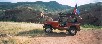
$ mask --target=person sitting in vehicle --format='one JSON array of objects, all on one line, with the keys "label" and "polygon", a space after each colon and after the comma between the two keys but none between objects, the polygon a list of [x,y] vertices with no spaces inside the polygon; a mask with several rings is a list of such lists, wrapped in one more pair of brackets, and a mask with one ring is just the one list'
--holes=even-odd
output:
[{"label": "person sitting in vehicle", "polygon": [[67,17],[60,17],[59,20],[60,26],[66,26],[67,21]]},{"label": "person sitting in vehicle", "polygon": [[53,21],[53,19],[52,18],[47,16],[45,19],[47,20],[45,21]]},{"label": "person sitting in vehicle", "polygon": [[74,16],[70,16],[68,20],[68,22],[75,23],[77,22],[77,18]]}]

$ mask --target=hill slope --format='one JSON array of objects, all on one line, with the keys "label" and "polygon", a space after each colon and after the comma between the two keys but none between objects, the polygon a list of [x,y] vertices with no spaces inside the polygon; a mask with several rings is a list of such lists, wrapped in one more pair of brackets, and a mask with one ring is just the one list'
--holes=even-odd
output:
[{"label": "hill slope", "polygon": [[102,27],[102,2],[97,2],[99,3],[92,3],[80,6],[79,8],[81,12],[80,14],[83,18],[83,23],[86,24],[99,25],[97,26],[101,25]]},{"label": "hill slope", "polygon": [[51,12],[60,11],[68,9],[72,8],[71,7],[66,5],[59,4],[58,2],[54,1],[46,2],[38,1],[36,2],[19,2],[15,3],[5,2],[0,2],[0,9],[12,9],[22,7],[32,7],[32,8],[37,10]]},{"label": "hill slope", "polygon": [[[54,17],[52,18],[57,20],[58,19],[58,12],[60,11],[66,10],[70,9],[70,12],[72,12],[74,8],[70,7],[71,6],[62,5],[54,1],[48,2],[43,2],[40,1],[36,2],[25,2],[11,3],[7,2],[9,3],[5,2],[7,3],[3,2],[0,2],[0,10],[1,8],[0,15],[0,20],[9,21],[13,21],[28,22],[43,22],[41,21],[45,20],[40,17],[40,14],[42,11],[47,12],[49,12],[45,15],[51,17]],[[83,19],[82,24],[90,24],[100,26],[102,26],[102,19],[101,21],[102,17],[102,2],[98,2],[96,3],[92,3],[84,5],[78,7],[80,11],[80,15],[81,15]],[[57,13],[50,13],[52,12],[57,12]],[[4,10],[5,10],[6,8],[6,11],[1,11]],[[7,10],[8,9],[10,10]]]}]

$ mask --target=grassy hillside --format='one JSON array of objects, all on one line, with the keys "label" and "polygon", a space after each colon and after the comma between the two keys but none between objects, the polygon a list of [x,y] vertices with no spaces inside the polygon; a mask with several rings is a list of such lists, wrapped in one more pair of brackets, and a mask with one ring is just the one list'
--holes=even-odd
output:
[{"label": "grassy hillside", "polygon": [[[19,34],[21,32],[25,32],[26,35],[26,32],[28,33],[27,34],[31,33],[34,34],[35,32],[35,35],[40,33],[42,32],[36,32],[42,30],[42,24],[37,24],[31,23],[19,22],[21,23],[15,22],[0,22],[0,33],[3,34],[18,35],[16,34]],[[27,31],[31,31],[33,32],[27,32]],[[38,29],[38,30],[37,31],[37,29]]]},{"label": "grassy hillside", "polygon": [[[30,38],[28,38],[28,36],[42,36],[44,32],[43,32],[43,30],[42,30],[42,24],[26,23],[26,22],[0,22],[0,44],[28,44],[30,42]],[[26,37],[23,37],[23,36],[26,36]],[[21,36],[22,36],[22,37]]]},{"label": "grassy hillside", "polygon": [[[34,35],[39,34],[44,33],[42,32],[43,28],[43,24],[37,24],[33,23],[19,22],[0,22],[0,33],[3,34],[7,34],[14,35],[21,34],[26,35],[24,34],[28,35],[26,34],[30,35],[29,34],[33,35],[36,34]],[[85,25],[81,26],[81,29],[86,28],[93,28],[94,30],[95,27],[99,28],[97,26],[89,25]],[[101,26],[100,28],[102,28]]]},{"label": "grassy hillside", "polygon": [[[34,22],[38,23],[39,22],[43,22],[44,19],[43,18],[42,19],[40,15],[42,11],[43,12],[50,13],[62,11],[66,11],[66,9],[70,9],[72,7],[65,5],[59,4],[58,2],[54,1],[46,2],[38,1],[36,2],[19,2],[15,3],[7,2],[0,2],[0,21],[10,21],[23,22]],[[50,14],[46,15],[49,16],[49,15]]]},{"label": "grassy hillside", "polygon": [[65,5],[59,4],[58,2],[54,1],[46,2],[38,1],[36,2],[19,2],[15,3],[5,2],[0,2],[0,10],[13,9],[23,7],[30,7],[35,10],[37,10],[49,12],[62,11],[63,10],[70,9],[72,7]]},{"label": "grassy hillside", "polygon": [[102,2],[98,2],[96,3],[92,3],[80,6],[79,8],[81,12],[80,15],[82,16],[83,20],[83,24],[89,24],[98,26],[102,26]]}]

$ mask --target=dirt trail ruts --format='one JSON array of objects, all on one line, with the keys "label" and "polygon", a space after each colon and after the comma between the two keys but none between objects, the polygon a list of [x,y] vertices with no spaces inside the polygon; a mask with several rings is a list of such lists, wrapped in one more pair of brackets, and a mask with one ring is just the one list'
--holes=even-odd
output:
[{"label": "dirt trail ruts", "polygon": [[86,30],[82,30],[78,32],[77,35],[73,36],[66,35],[62,33],[58,34],[51,34],[41,37],[32,37],[30,41],[30,44],[102,44],[102,30],[88,30],[84,31]]}]

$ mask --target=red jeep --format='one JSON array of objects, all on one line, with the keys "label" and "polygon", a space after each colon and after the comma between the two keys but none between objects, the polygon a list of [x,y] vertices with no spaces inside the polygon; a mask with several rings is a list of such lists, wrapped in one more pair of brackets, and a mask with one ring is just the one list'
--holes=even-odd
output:
[{"label": "red jeep", "polygon": [[45,32],[47,33],[51,33],[53,29],[54,31],[56,29],[61,30],[66,30],[66,33],[69,33],[71,35],[76,35],[77,31],[80,31],[80,24],[78,19],[74,13],[68,13],[70,14],[66,13],[68,14],[60,13],[59,14],[58,18],[59,16],[58,21],[46,21],[44,22],[44,26],[43,27]]}]

